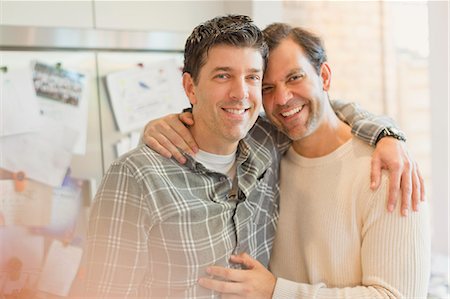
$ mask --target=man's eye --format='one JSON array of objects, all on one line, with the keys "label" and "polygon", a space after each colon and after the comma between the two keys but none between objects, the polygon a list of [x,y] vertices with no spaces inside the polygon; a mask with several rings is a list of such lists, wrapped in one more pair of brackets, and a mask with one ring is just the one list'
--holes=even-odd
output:
[{"label": "man's eye", "polygon": [[249,75],[247,78],[250,80],[255,81],[259,81],[261,80],[260,76],[256,75]]},{"label": "man's eye", "polygon": [[229,75],[227,74],[218,74],[214,77],[220,79],[225,79],[229,78]]},{"label": "man's eye", "polygon": [[302,79],[304,76],[304,74],[297,74],[290,76],[288,79],[288,81],[294,81]]},{"label": "man's eye", "polygon": [[266,94],[272,91],[273,89],[274,88],[270,86],[266,86],[262,88],[262,93],[265,94]]}]

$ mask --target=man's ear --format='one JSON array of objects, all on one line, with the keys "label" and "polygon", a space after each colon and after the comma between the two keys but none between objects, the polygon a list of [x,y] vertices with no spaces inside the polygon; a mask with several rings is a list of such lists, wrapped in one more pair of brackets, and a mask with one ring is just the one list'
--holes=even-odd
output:
[{"label": "man's ear", "polygon": [[195,93],[195,88],[194,81],[192,77],[189,73],[183,73],[182,81],[183,83],[183,87],[187,96],[188,97],[191,104],[194,105],[195,105],[197,101]]},{"label": "man's ear", "polygon": [[323,62],[320,69],[320,76],[322,80],[323,88],[324,91],[329,91],[331,83],[331,69],[327,62]]}]

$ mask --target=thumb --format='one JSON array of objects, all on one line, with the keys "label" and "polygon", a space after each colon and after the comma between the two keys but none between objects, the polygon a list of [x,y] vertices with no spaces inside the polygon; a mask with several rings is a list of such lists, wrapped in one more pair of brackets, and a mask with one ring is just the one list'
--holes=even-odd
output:
[{"label": "thumb", "polygon": [[192,126],[194,123],[193,117],[192,113],[186,112],[179,114],[179,120],[183,122],[184,124],[188,126]]},{"label": "thumb", "polygon": [[239,264],[243,265],[246,269],[252,269],[258,266],[258,262],[249,255],[246,253],[242,253],[238,255],[233,255],[230,257],[230,261],[233,263]]}]

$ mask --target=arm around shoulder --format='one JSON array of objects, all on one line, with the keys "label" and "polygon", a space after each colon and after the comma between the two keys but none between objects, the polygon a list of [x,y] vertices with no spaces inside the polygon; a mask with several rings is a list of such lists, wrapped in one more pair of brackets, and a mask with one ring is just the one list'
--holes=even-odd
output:
[{"label": "arm around shoulder", "polygon": [[375,146],[383,130],[387,129],[392,129],[403,137],[405,138],[405,134],[400,131],[393,119],[385,115],[377,116],[364,109],[357,104],[352,102],[347,102],[339,100],[333,100],[331,103],[334,111],[339,118],[350,126],[354,135],[372,146]]}]

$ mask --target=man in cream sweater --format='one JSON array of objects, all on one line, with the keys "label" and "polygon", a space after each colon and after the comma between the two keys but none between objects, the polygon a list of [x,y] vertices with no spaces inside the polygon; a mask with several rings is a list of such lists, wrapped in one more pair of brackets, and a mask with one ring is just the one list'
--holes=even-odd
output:
[{"label": "man in cream sweater", "polygon": [[273,24],[264,30],[270,51],[268,64],[263,81],[263,102],[267,117],[281,130],[294,141],[281,163],[280,212],[278,227],[270,262],[270,272],[247,254],[232,256],[231,261],[245,266],[248,270],[239,270],[213,266],[208,268],[207,273],[215,277],[199,279],[200,285],[234,297],[261,298],[411,298],[426,297],[430,268],[430,235],[427,203],[423,204],[419,212],[414,212],[408,217],[401,217],[399,213],[386,213],[385,202],[388,191],[388,179],[385,174],[380,188],[373,192],[370,188],[370,163],[373,149],[351,135],[351,128],[337,118],[331,107],[328,94],[331,80],[331,72],[321,40],[307,31],[284,24]]}]

